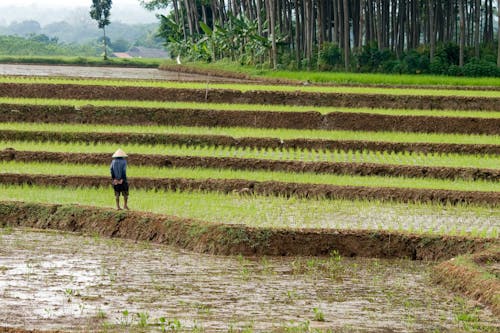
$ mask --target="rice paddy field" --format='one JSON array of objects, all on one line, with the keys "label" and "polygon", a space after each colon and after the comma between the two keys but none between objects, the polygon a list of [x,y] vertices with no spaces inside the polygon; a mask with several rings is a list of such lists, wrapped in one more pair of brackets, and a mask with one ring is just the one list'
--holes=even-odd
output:
[{"label": "rice paddy field", "polygon": [[[154,332],[177,331],[214,332],[498,332],[500,311],[499,250],[500,212],[500,92],[496,87],[477,87],[473,89],[418,87],[279,85],[239,82],[191,82],[148,80],[0,76],[0,332],[39,331]],[[109,172],[111,156],[119,147],[128,153],[129,211],[116,210]]]}]

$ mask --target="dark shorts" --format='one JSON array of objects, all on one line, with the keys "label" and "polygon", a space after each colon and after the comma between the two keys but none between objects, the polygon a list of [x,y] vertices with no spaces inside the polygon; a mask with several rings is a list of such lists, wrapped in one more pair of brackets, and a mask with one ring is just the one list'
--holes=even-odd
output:
[{"label": "dark shorts", "polygon": [[128,197],[129,193],[129,187],[128,182],[124,182],[121,184],[113,185],[114,190],[115,194],[117,197],[121,194],[125,197]]}]

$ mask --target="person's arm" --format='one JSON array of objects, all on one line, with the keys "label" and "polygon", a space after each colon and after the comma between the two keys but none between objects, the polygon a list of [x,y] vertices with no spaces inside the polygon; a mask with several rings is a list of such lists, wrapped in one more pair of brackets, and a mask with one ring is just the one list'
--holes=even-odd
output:
[{"label": "person's arm", "polygon": [[115,178],[114,172],[113,169],[113,163],[111,163],[110,167],[110,171],[112,180],[116,179]]},{"label": "person's arm", "polygon": [[127,164],[125,161],[123,168],[122,179],[127,180],[126,170],[127,168]]}]

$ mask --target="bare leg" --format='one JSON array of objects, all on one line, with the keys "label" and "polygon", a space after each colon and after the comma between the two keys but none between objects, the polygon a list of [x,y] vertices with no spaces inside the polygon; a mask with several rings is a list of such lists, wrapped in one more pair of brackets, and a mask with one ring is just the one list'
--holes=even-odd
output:
[{"label": "bare leg", "polygon": [[128,206],[127,202],[128,204],[128,196],[124,196],[124,209],[129,210]]},{"label": "bare leg", "polygon": [[119,198],[121,197],[117,196],[115,197],[116,201],[116,206],[117,210],[121,210],[120,205],[120,200]]}]

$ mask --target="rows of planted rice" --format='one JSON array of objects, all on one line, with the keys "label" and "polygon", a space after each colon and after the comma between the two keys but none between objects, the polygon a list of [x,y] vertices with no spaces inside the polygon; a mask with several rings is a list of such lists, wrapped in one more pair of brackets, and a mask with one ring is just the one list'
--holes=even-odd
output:
[{"label": "rows of planted rice", "polygon": [[[0,100],[7,115],[16,115],[20,113],[16,105],[35,117],[40,112],[60,112],[80,114],[76,118],[64,117],[56,123],[43,119],[0,123],[0,149],[7,153],[2,155],[1,169],[3,174],[23,174],[28,178],[35,175],[107,177],[109,160],[102,158],[102,154],[110,154],[119,146],[129,154],[129,176],[134,187],[133,178],[193,180],[197,183],[213,180],[236,180],[256,183],[301,184],[308,185],[300,196],[314,198],[324,206],[347,197],[329,193],[337,188],[354,192],[358,189],[388,190],[390,195],[381,195],[380,200],[408,202],[432,206],[444,202],[485,204],[484,211],[493,215],[483,227],[491,234],[497,234],[496,211],[500,190],[498,181],[500,173],[500,129],[495,127],[500,112],[490,110],[447,110],[321,107],[303,104],[304,100],[299,98],[296,106],[256,105],[236,103],[198,103],[146,101],[130,101],[59,99],[13,98],[6,94]],[[457,119],[475,124],[480,121],[493,123],[491,134],[440,132],[426,133],[395,131],[374,131],[307,129],[284,128],[283,124],[270,121],[262,129],[257,123],[251,128],[247,127],[244,119],[229,127],[209,126],[193,117],[193,127],[164,124],[156,125],[152,118],[149,125],[111,125],[114,113],[128,107],[127,122],[134,123],[134,118],[143,119],[143,110],[175,109],[179,113],[192,110],[207,110],[215,113],[229,111],[238,114],[249,112],[280,112],[283,119],[298,113],[316,112],[321,115],[335,113],[379,115],[404,119],[432,116],[437,123]],[[263,87],[256,85],[231,85],[210,84],[210,92],[225,89],[248,92],[261,90],[274,91],[397,95],[482,97],[493,101],[500,96],[498,91],[402,89],[329,87]],[[3,77],[1,84],[60,85],[98,86],[118,89],[132,86],[143,88],[207,89],[204,85],[149,81],[52,79]],[[275,208],[257,206],[262,193],[232,184],[234,192],[251,192],[249,199],[256,202],[255,210],[274,217]],[[359,192],[350,197],[370,205],[376,194],[364,197],[366,192]],[[279,200],[293,200],[293,191],[268,191],[277,195],[286,195]],[[370,223],[368,229],[381,229],[384,219],[374,216],[378,223]],[[93,118],[96,124],[87,124],[95,113],[112,115],[106,119]],[[329,186],[315,195],[310,190],[316,186]],[[15,157],[8,151],[25,152],[25,158]],[[303,220],[300,211],[294,211],[295,220]],[[352,143],[349,149],[332,143]],[[445,191],[439,194],[423,195],[426,191]],[[469,199],[475,196],[488,197],[487,202],[482,199]],[[253,217],[254,225],[266,224]],[[230,118],[230,114],[219,114],[219,118]],[[206,195],[195,191],[187,196]],[[94,114],[85,114],[90,105]],[[53,191],[61,184],[55,181]],[[239,199],[239,194],[226,194]],[[262,140],[257,144],[252,144],[252,140]],[[390,144],[403,145],[397,149]],[[403,226],[402,230],[414,230]],[[320,148],[311,147],[312,142]],[[104,141],[100,135],[107,135]]]},{"label": "rows of planted rice", "polygon": [[[193,84],[148,81],[20,78],[2,77],[0,81],[0,224],[90,233],[93,239],[52,238],[20,231],[0,233],[0,241],[8,245],[12,259],[26,252],[18,239],[41,238],[62,248],[42,250],[62,254],[60,261],[80,273],[79,259],[95,267],[85,251],[73,249],[69,265],[65,252],[70,243],[95,254],[99,248],[117,264],[100,263],[109,272],[79,284],[52,277],[39,253],[27,269],[38,280],[42,278],[65,292],[67,310],[81,303],[80,316],[63,311],[42,295],[33,298],[56,315],[34,315],[32,319],[44,328],[60,329],[72,324],[81,327],[133,328],[138,326],[162,328],[169,318],[185,329],[269,330],[305,332],[330,327],[342,330],[350,315],[349,327],[407,331],[464,328],[477,332],[497,329],[494,296],[481,299],[492,308],[477,307],[453,293],[446,302],[439,292],[450,294],[430,282],[431,268],[414,276],[404,266],[415,261],[392,261],[383,278],[371,271],[354,283],[348,278],[366,270],[373,263],[345,257],[366,256],[374,258],[448,259],[462,253],[480,251],[498,243],[500,225],[500,90],[410,89],[371,87],[335,87]],[[325,264],[317,258],[263,258],[262,274],[253,272],[245,258],[199,257],[195,265],[182,252],[167,255],[161,246],[152,250],[158,258],[169,259],[155,266],[146,252],[135,247],[126,252],[109,240],[110,253],[98,243],[100,235],[181,246],[186,249],[217,254],[284,255],[326,255]],[[112,154],[119,147],[127,152],[131,212],[116,211],[109,169]],[[384,321],[366,311],[389,294],[391,299],[408,299],[407,293],[387,289],[372,297],[369,291],[383,281],[395,286],[398,272],[417,294],[406,302],[403,309],[391,304],[393,322]],[[26,281],[11,274],[17,266],[11,258],[5,261],[5,278],[11,279],[12,296]],[[235,319],[226,317],[226,310],[234,306],[236,295],[244,297],[244,311]],[[275,261],[289,260],[302,270],[272,270]],[[15,319],[16,306],[0,304],[1,309]],[[429,312],[417,317],[414,304],[425,304]],[[426,294],[417,290],[425,284],[436,298],[429,302]],[[354,286],[368,296],[357,301],[352,291]],[[361,315],[339,310],[343,307],[362,310]],[[129,268],[123,274],[118,267],[135,266],[139,275]],[[216,290],[223,280],[228,290]],[[346,275],[344,265],[353,270]],[[302,285],[309,286],[302,296]]]}]

